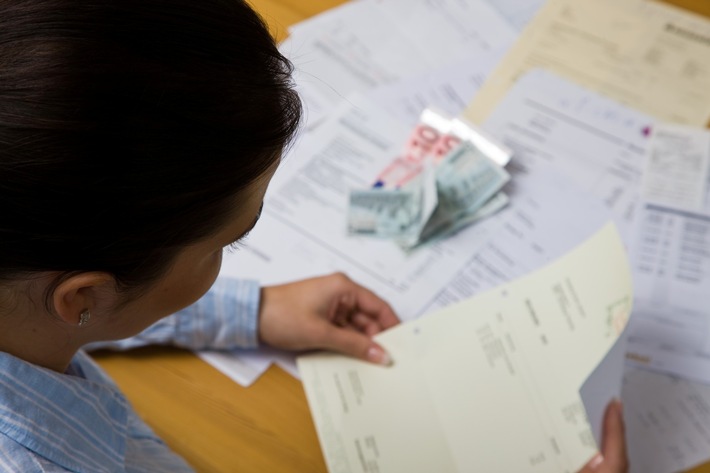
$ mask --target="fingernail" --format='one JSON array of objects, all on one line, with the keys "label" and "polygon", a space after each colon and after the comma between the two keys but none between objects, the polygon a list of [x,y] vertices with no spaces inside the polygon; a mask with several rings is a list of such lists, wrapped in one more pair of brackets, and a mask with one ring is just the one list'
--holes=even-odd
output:
[{"label": "fingernail", "polygon": [[589,465],[592,470],[593,470],[600,466],[601,464],[604,460],[603,456],[598,453],[590,460]]},{"label": "fingernail", "polygon": [[368,361],[382,365],[386,366],[390,366],[393,362],[389,354],[379,347],[373,344],[368,350],[366,356]]}]

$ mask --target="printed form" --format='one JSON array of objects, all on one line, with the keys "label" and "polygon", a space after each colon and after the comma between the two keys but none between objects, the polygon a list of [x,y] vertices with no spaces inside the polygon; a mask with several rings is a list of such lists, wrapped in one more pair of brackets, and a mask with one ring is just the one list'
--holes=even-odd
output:
[{"label": "printed form", "polygon": [[634,234],[634,216],[651,128],[655,120],[648,116],[544,70],[536,69],[523,76],[510,91],[483,125],[484,129],[514,151],[515,158],[510,164],[522,174],[535,173],[541,163],[553,164],[577,186],[599,198],[610,210],[625,242],[629,243]]},{"label": "printed form", "polygon": [[624,415],[630,465],[630,473],[665,473],[686,471],[707,461],[710,450],[710,386],[643,369],[628,368],[625,374],[622,398],[624,402]]},{"label": "printed form", "polygon": [[[299,367],[330,472],[403,471],[411,472],[458,471],[575,472],[598,450],[579,389],[620,337],[631,308],[631,276],[624,248],[613,225],[607,225],[590,239],[554,263],[534,273],[460,303],[399,326],[376,337],[395,359],[393,367],[380,367],[335,354],[314,354],[298,358]],[[603,405],[620,392],[620,375],[613,380],[598,372],[595,405]],[[601,425],[601,412],[595,412],[590,422]]]},{"label": "printed form", "polygon": [[525,30],[465,112],[465,116],[475,123],[482,123],[518,79],[531,69],[539,67],[549,70],[590,89],[595,90],[617,101],[664,120],[704,127],[710,120],[710,70],[705,59],[710,57],[710,21],[700,16],[657,2],[586,0],[549,0]]},{"label": "printed form", "polygon": [[291,36],[280,45],[280,49],[296,66],[294,78],[305,105],[308,127],[314,127],[341,102],[352,93],[361,92],[411,76],[459,62],[493,50],[501,51],[513,44],[517,33],[498,13],[485,2],[478,0],[463,2],[452,0],[429,1],[423,0],[364,0],[344,4],[291,29]]},{"label": "printed form", "polygon": [[664,125],[655,127],[647,163],[633,256],[636,303],[629,347],[631,360],[639,365],[710,384],[710,309],[707,304],[710,291],[710,157],[710,131],[688,127]]},{"label": "printed form", "polygon": [[518,31],[522,31],[527,24],[531,21],[537,12],[541,9],[546,0],[487,0],[487,3],[497,11]]},{"label": "printed form", "polygon": [[471,53],[467,58],[427,72],[403,78],[388,84],[379,86],[365,93],[368,100],[381,106],[382,111],[391,115],[409,127],[414,127],[419,122],[422,111],[427,108],[432,108],[454,117],[460,115],[480,88],[503,55],[504,50],[492,50],[477,54]]}]

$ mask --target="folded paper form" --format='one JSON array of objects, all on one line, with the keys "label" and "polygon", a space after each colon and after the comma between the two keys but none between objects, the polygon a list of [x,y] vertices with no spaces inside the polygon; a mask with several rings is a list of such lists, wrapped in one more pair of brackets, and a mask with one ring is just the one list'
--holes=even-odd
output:
[{"label": "folded paper form", "polygon": [[298,365],[330,473],[360,472],[576,472],[596,451],[603,406],[620,391],[623,353],[619,343],[631,309],[632,295],[631,278],[626,253],[614,226],[610,223],[587,241],[557,261],[532,274],[378,335],[378,341],[389,351],[395,361],[393,367],[379,367],[334,354],[313,354],[298,358]]}]

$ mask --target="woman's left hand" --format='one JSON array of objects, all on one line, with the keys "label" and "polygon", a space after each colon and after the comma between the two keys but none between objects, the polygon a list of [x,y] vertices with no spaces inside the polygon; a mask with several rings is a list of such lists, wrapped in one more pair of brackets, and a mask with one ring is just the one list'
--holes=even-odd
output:
[{"label": "woman's left hand", "polygon": [[293,350],[318,349],[328,349],[378,364],[390,365],[392,361],[383,348],[372,340],[372,336],[399,323],[399,319],[388,304],[372,292],[357,284],[341,273],[276,286],[264,287],[262,291],[259,328],[259,337],[262,342],[277,348]]}]

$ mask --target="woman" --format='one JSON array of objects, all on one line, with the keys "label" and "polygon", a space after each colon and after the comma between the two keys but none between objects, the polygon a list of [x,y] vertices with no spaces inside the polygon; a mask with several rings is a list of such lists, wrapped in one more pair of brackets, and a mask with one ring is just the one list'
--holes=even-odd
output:
[{"label": "woman", "polygon": [[[329,348],[376,363],[389,364],[389,357],[370,337],[399,322],[388,304],[341,274],[261,289],[254,282],[220,280],[211,288],[220,268],[222,248],[243,238],[257,221],[266,188],[298,126],[301,108],[291,82],[291,65],[279,53],[260,18],[242,0],[96,0],[85,3],[54,0],[6,0],[0,3],[0,318],[0,471],[40,472],[179,472],[192,470],[151,432],[82,347],[99,344],[129,347],[152,343],[168,343],[191,348],[255,347],[260,343],[288,349]],[[588,465],[589,471],[623,472],[623,433],[617,406],[608,415],[607,460]]]}]

